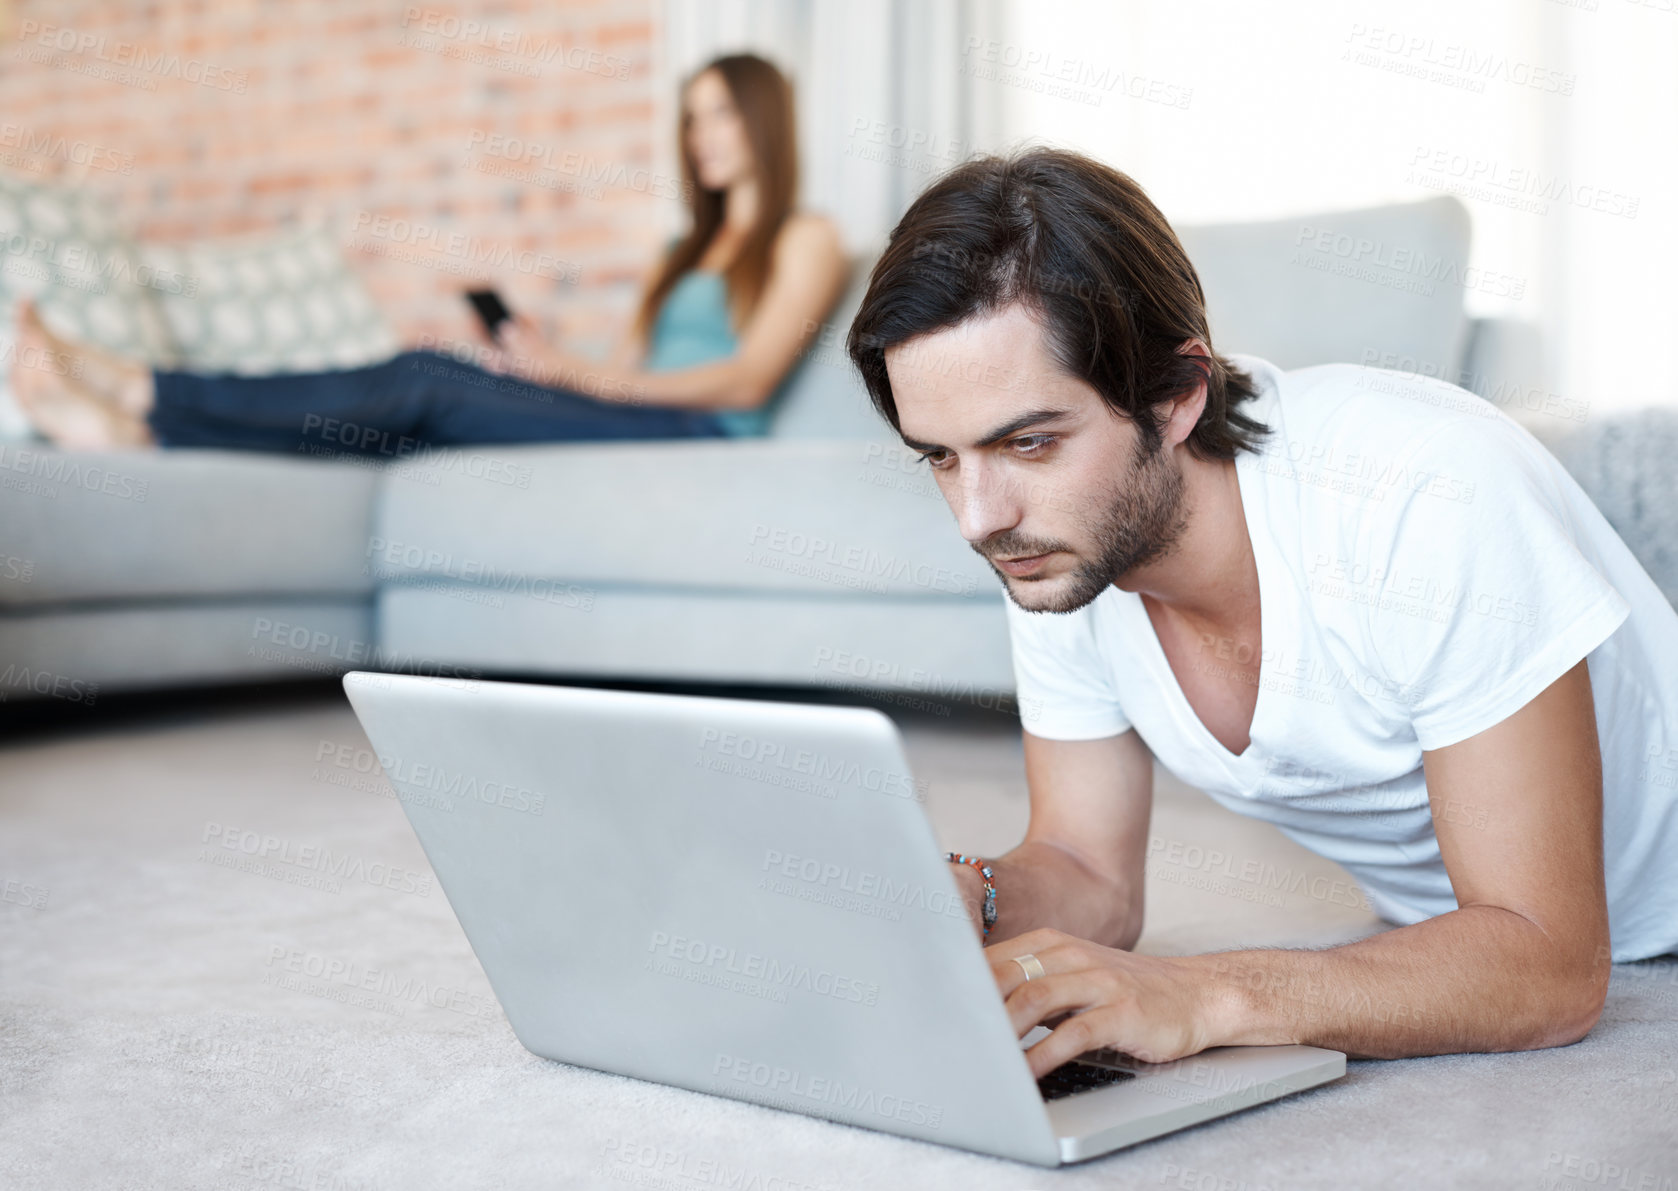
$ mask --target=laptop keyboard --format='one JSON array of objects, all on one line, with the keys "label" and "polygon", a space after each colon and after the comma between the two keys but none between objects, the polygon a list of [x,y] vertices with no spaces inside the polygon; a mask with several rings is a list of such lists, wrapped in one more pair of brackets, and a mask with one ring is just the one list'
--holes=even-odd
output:
[{"label": "laptop keyboard", "polygon": [[1129,1056],[1108,1047],[1087,1052],[1051,1071],[1037,1081],[1042,1098],[1046,1101],[1051,1101],[1125,1081],[1136,1077],[1134,1071],[1127,1069],[1136,1061]]}]

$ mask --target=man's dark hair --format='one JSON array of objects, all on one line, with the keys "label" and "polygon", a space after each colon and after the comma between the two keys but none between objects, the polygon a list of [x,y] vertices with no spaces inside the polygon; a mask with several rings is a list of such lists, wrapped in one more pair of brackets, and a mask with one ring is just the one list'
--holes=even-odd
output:
[{"label": "man's dark hair", "polygon": [[1187,439],[1191,452],[1202,459],[1232,459],[1240,449],[1254,450],[1268,428],[1236,407],[1256,394],[1252,379],[1218,354],[1184,354],[1178,349],[1196,337],[1211,347],[1204,297],[1196,272],[1167,221],[1131,177],[1072,151],[1035,148],[1012,155],[976,157],[944,174],[916,199],[894,229],[849,332],[847,347],[876,407],[895,429],[901,430],[884,358],[886,349],[1017,302],[1024,304],[1045,327],[1053,357],[1066,372],[1090,384],[1114,410],[1135,422],[1150,453],[1163,441],[1150,409],[1206,380],[1207,398],[1200,420]]}]

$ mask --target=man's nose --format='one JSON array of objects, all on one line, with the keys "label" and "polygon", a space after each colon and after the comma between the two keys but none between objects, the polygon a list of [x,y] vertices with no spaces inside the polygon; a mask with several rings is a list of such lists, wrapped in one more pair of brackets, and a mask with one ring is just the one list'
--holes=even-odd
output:
[{"label": "man's nose", "polygon": [[1005,478],[986,468],[964,468],[956,479],[956,489],[948,494],[963,537],[971,544],[977,544],[1001,532],[1014,528],[1020,518],[1020,511],[1015,496]]}]

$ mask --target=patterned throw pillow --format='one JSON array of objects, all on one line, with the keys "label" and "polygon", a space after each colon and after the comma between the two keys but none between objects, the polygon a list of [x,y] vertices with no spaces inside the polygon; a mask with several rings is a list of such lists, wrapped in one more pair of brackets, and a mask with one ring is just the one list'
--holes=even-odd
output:
[{"label": "patterned throw pillow", "polygon": [[119,230],[113,212],[91,191],[68,188],[0,172],[0,440],[32,438],[32,431],[10,395],[10,378],[17,356],[14,328],[15,309],[21,297],[33,297],[48,328],[72,341],[89,343],[158,365],[169,366],[174,358],[173,344],[153,297],[153,276],[136,256],[133,246]]},{"label": "patterned throw pillow", "polygon": [[178,370],[253,375],[356,367],[389,358],[399,350],[398,340],[324,225],[316,224],[246,238],[175,245],[139,244],[137,254],[153,280],[153,295],[164,316],[177,350]]}]

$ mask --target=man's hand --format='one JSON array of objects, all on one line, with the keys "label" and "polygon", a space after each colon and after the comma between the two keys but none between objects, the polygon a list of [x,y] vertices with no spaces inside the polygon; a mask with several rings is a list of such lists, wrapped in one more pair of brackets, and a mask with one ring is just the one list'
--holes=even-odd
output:
[{"label": "man's hand", "polygon": [[[1163,1062],[1191,1055],[1213,1044],[1214,986],[1183,960],[1137,955],[1128,951],[1109,948],[1051,929],[1038,929],[987,948],[987,956],[1017,1035],[1022,1037],[1040,1023],[1053,1031],[1025,1052],[1034,1077],[1040,1077],[1085,1051],[1109,1046],[1145,1062]],[[1030,953],[1042,963],[1046,975],[1028,981],[1015,958]]]}]

